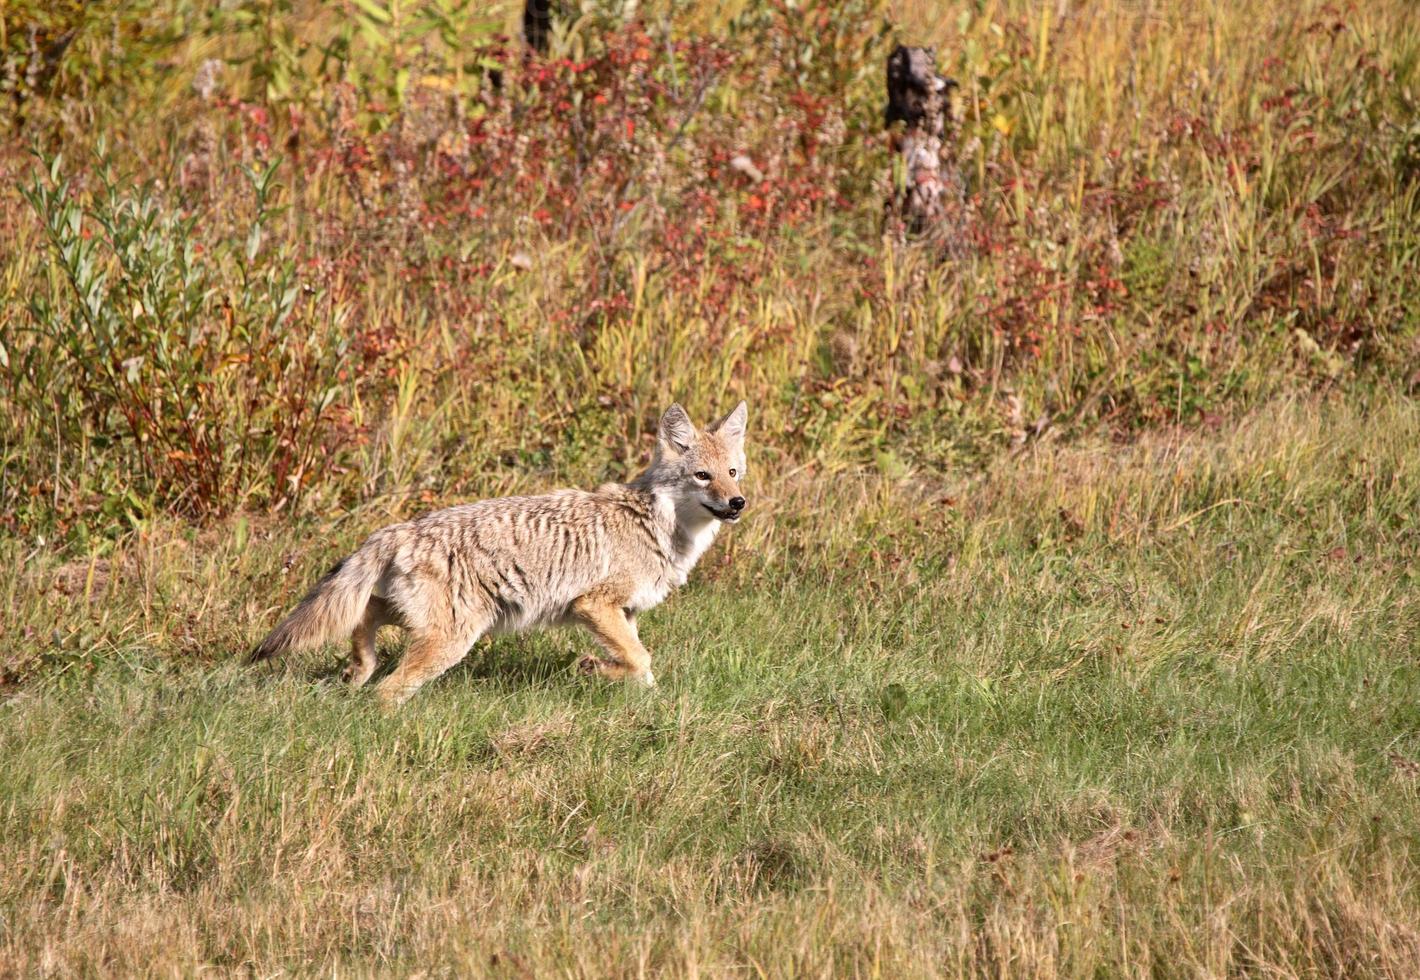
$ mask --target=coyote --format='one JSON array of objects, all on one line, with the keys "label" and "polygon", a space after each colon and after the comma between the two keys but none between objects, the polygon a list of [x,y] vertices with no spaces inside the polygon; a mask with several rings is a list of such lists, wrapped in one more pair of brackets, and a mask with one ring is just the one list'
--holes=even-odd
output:
[{"label": "coyote", "polygon": [[483,634],[570,623],[585,625],[605,652],[584,657],[577,664],[582,672],[654,686],[650,655],[638,638],[636,617],[683,583],[722,525],[738,521],[746,502],[738,485],[745,472],[746,405],[742,401],[726,417],[699,431],[677,403],[661,417],[651,466],[628,484],[605,484],[594,491],[562,490],[542,495],[492,499],[445,509],[376,531],[352,554],[336,564],[249,656],[253,663],[290,650],[313,648],[338,635],[351,636],[351,656],[343,677],[355,688],[365,684],[377,668],[376,633],[386,623],[407,629],[410,641],[401,663],[375,686],[385,704],[402,704],[421,686],[459,662]]}]

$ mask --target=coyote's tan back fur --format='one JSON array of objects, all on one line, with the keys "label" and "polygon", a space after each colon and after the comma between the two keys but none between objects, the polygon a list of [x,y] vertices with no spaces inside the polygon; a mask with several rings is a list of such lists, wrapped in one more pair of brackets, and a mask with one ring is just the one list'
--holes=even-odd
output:
[{"label": "coyote's tan back fur", "polygon": [[585,671],[654,685],[649,655],[637,635],[636,614],[656,605],[686,578],[724,522],[736,521],[745,503],[738,484],[744,473],[745,404],[703,431],[695,428],[680,405],[673,405],[661,419],[652,466],[629,484],[607,484],[592,492],[563,490],[539,496],[498,498],[442,510],[374,532],[357,551],[336,565],[250,655],[258,661],[289,650],[311,648],[341,635],[351,636],[352,654],[346,677],[353,686],[363,685],[377,668],[375,634],[386,623],[406,628],[411,638],[401,664],[377,685],[382,699],[397,703],[460,660],[482,634],[573,622],[588,627],[605,652],[602,657],[585,657],[579,664]]}]

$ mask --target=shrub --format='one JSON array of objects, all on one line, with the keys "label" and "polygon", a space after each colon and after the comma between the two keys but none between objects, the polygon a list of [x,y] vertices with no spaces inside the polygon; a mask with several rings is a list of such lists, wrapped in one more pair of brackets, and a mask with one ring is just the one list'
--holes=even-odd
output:
[{"label": "shrub", "polygon": [[62,157],[51,158],[22,192],[42,223],[49,249],[51,274],[30,300],[33,339],[19,348],[11,368],[16,410],[26,415],[33,449],[46,453],[67,452],[91,462],[77,476],[99,481],[86,489],[120,500],[138,516],[155,506],[198,517],[229,511],[256,491],[274,506],[298,497],[315,455],[330,449],[330,429],[321,413],[335,397],[334,379],[347,347],[338,333],[320,329],[321,296],[299,286],[287,247],[269,237],[278,164],[247,172],[254,208],[244,241],[201,241],[202,215],[182,213],[166,201],[153,180],[133,186],[117,174],[101,145],[91,176],[97,187],[87,195],[65,172]]}]

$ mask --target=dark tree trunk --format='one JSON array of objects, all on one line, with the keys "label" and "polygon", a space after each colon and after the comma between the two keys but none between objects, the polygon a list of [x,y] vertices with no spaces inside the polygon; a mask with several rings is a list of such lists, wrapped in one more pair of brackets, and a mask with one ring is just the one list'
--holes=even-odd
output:
[{"label": "dark tree trunk", "polygon": [[964,198],[963,183],[946,144],[952,128],[950,97],[956,83],[937,74],[934,49],[899,45],[888,58],[886,74],[887,103],[884,122],[889,128],[900,121],[905,126],[894,142],[901,159],[901,183],[896,186],[886,205],[887,231],[898,242],[911,238],[929,241],[955,252],[960,248]]},{"label": "dark tree trunk", "polygon": [[526,0],[523,19],[523,32],[527,44],[538,53],[545,53],[551,32],[551,0]]}]

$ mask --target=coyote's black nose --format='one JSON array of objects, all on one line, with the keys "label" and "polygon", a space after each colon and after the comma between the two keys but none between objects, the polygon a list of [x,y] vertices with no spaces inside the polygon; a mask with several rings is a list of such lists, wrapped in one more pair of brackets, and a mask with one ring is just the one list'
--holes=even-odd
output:
[{"label": "coyote's black nose", "polygon": [[738,512],[742,510],[747,502],[743,496],[738,496],[728,500],[727,502],[729,507],[732,511]]}]

